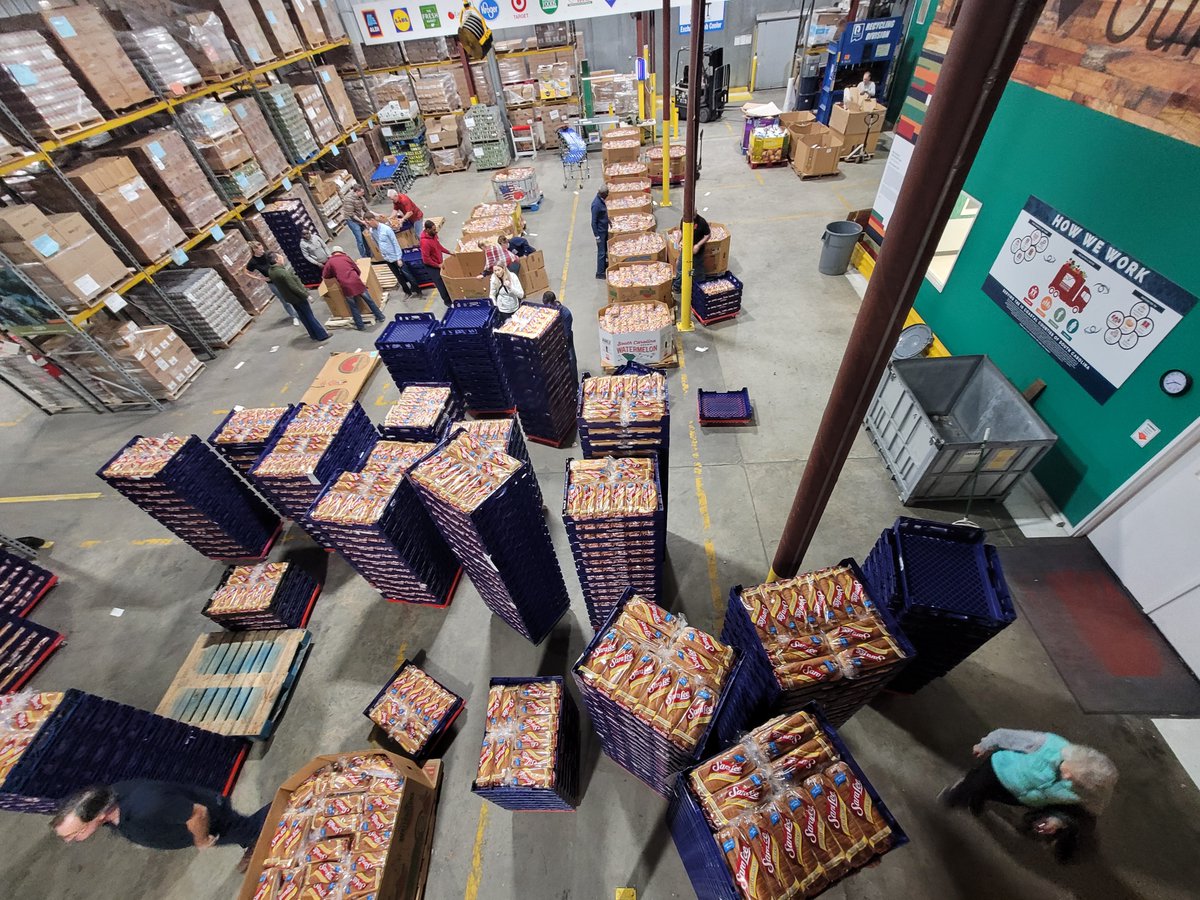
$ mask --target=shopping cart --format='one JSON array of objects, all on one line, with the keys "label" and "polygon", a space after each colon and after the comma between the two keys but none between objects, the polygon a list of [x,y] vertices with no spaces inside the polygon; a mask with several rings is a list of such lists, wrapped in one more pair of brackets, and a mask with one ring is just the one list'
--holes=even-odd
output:
[{"label": "shopping cart", "polygon": [[582,189],[584,180],[590,177],[590,171],[586,141],[573,127],[565,126],[557,130],[560,148],[560,156],[563,168],[563,188],[568,187],[569,182],[573,180],[577,183],[578,188]]}]

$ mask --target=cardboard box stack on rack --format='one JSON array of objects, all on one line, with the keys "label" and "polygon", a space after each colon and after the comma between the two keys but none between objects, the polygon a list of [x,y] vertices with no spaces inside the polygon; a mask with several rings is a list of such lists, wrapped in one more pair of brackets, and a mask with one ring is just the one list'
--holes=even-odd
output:
[{"label": "cardboard box stack on rack", "polygon": [[203,77],[176,40],[164,26],[156,25],[117,33],[118,41],[132,62],[151,87],[164,96],[179,96],[201,84]]},{"label": "cardboard box stack on rack", "polygon": [[37,31],[15,31],[0,34],[0,98],[26,128],[38,139],[51,140],[102,122],[102,116],[72,77],[63,63]]},{"label": "cardboard box stack on rack", "polygon": [[167,21],[167,27],[204,78],[210,81],[221,81],[243,70],[243,66],[232,46],[219,16],[212,12],[189,12]]},{"label": "cardboard box stack on rack", "polygon": [[310,130],[317,144],[322,146],[334,140],[338,133],[338,128],[333,115],[322,94],[321,89],[314,84],[303,84],[294,86],[294,96],[307,121]]},{"label": "cardboard box stack on rack", "polygon": [[[204,366],[169,325],[140,326],[133,322],[123,322],[93,329],[93,338],[98,342],[157,399],[166,400],[175,399]],[[80,365],[88,366],[89,357],[97,374],[103,373],[107,367],[107,362],[92,354],[81,357]]]},{"label": "cardboard box stack on rack", "polygon": [[267,110],[283,140],[283,150],[289,161],[294,164],[302,162],[316,153],[318,147],[305,115],[297,101],[295,90],[291,85],[281,84],[269,87],[262,92],[267,98]]},{"label": "cardboard box stack on rack", "polygon": [[226,209],[178,132],[173,129],[164,129],[123,143],[112,151],[124,154],[186,233],[192,235],[209,230]]},{"label": "cardboard box stack on rack", "polygon": [[239,230],[229,229],[219,241],[209,241],[191,251],[191,257],[195,264],[216,271],[245,311],[253,316],[259,315],[276,298],[267,283],[251,274],[246,267],[252,256],[248,241]]},{"label": "cardboard box stack on rack", "polygon": [[470,158],[467,136],[459,115],[453,114],[444,114],[435,119],[431,118],[426,119],[426,137],[435,172],[442,173],[465,170],[468,166]]},{"label": "cardboard box stack on rack", "polygon": [[228,106],[240,130],[246,139],[263,176],[268,182],[273,182],[285,173],[289,167],[283,152],[257,102],[251,97],[241,97],[228,101]]}]

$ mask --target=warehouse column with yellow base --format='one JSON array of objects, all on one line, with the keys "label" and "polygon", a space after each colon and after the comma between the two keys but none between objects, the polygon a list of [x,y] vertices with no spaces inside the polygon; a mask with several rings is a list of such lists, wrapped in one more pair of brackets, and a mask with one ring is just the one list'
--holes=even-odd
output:
[{"label": "warehouse column with yellow base", "polygon": [[[695,191],[696,169],[694,164],[697,150],[699,122],[698,118],[700,57],[703,28],[693,28],[691,34],[689,72],[687,88],[685,162],[684,205],[681,227],[681,297],[679,331],[688,332],[693,330],[691,308],[692,293],[693,243],[695,208]],[[704,22],[705,0],[692,0],[691,7],[692,23]],[[664,186],[669,181],[669,156],[667,140],[664,132]]]},{"label": "warehouse column with yellow base", "polygon": [[670,137],[668,131],[668,96],[672,93],[670,78],[670,0],[663,0],[661,25],[662,33],[661,81],[663,101],[662,110],[663,162],[661,207],[670,207],[669,178]]}]

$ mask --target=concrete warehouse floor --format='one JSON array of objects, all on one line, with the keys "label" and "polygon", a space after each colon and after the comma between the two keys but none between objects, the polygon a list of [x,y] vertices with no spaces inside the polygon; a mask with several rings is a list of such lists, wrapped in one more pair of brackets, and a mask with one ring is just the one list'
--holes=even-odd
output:
[{"label": "concrete warehouse floor", "polygon": [[[1030,628],[1020,620],[945,679],[913,697],[886,696],[844,727],[848,744],[913,841],[827,893],[832,897],[1193,898],[1200,879],[1200,796],[1150,723],[1140,718],[1083,716]],[[388,604],[335,556],[311,623],[315,646],[273,740],[253,749],[233,796],[245,812],[270,799],[278,784],[314,754],[365,748],[370,727],[360,711],[406,654],[469,701],[447,752],[427,900],[599,900],[628,885],[649,900],[693,895],[664,823],[665,802],[602,755],[585,719],[584,798],[577,814],[512,814],[470,794],[489,676],[566,672],[591,634],[559,515],[564,458],[579,451],[530,445],[572,600],[572,610],[542,647],[533,647],[489,614],[467,581],[447,611]],[[860,302],[848,281],[816,272],[822,226],[872,202],[885,156],[831,178],[801,182],[788,168],[750,171],[736,149],[742,123],[736,115],[705,127],[704,165],[696,202],[707,218],[732,226],[732,269],[746,284],[744,313],[737,321],[683,335],[681,367],[669,373],[674,426],[669,524],[669,606],[715,632],[731,585],[759,583],[764,577]],[[207,435],[231,405],[270,405],[296,400],[330,351],[370,347],[375,335],[342,330],[320,348],[270,309],[234,347],[222,354],[184,397],[161,413],[43,417],[11,397],[0,399],[3,495],[103,491],[101,500],[5,504],[0,524],[9,535],[38,534],[57,540],[44,562],[62,577],[33,618],[68,633],[70,641],[31,682],[38,689],[77,687],[153,710],[198,634],[214,627],[199,611],[222,571],[99,482],[93,471],[131,435],[178,431]],[[1101,858],[1087,866],[1060,867],[995,812],[976,820],[940,809],[934,798],[969,762],[973,742],[996,726],[1051,729],[1106,750],[1122,770],[1116,799],[1101,824]],[[236,851],[154,853],[102,834],[84,846],[62,846],[39,816],[0,814],[1,876],[7,897],[225,899],[237,891]],[[572,308],[581,370],[597,370],[594,314],[604,304],[602,283],[596,281],[588,207],[600,180],[598,159],[584,191],[563,188],[558,158],[546,153],[536,163],[546,201],[528,219],[531,242],[545,252],[552,285]],[[858,440],[807,560],[811,568],[866,553],[881,530],[905,512],[873,447]],[[492,196],[484,173],[419,178],[412,194],[428,215],[446,215],[449,245],[473,205]],[[697,426],[695,391],[749,386],[759,424],[723,432]],[[360,399],[378,421],[398,393],[382,367]],[[1001,548],[1023,539],[1000,508],[985,508],[977,515]],[[678,222],[682,192],[675,190],[675,206],[657,213],[662,226]],[[952,521],[960,510],[921,511],[916,514]],[[396,295],[387,312],[422,308]],[[296,539],[280,544],[277,555],[303,545]]]}]

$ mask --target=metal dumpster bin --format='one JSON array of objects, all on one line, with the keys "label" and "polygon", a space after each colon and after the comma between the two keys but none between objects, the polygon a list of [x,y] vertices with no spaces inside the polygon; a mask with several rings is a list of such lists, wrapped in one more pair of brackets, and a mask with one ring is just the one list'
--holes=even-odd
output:
[{"label": "metal dumpster bin", "polygon": [[873,399],[865,421],[867,432],[883,459],[905,505],[936,500],[966,499],[970,494],[979,499],[1005,499],[1017,480],[1036,465],[1058,438],[1011,383],[985,355],[892,360]]}]

